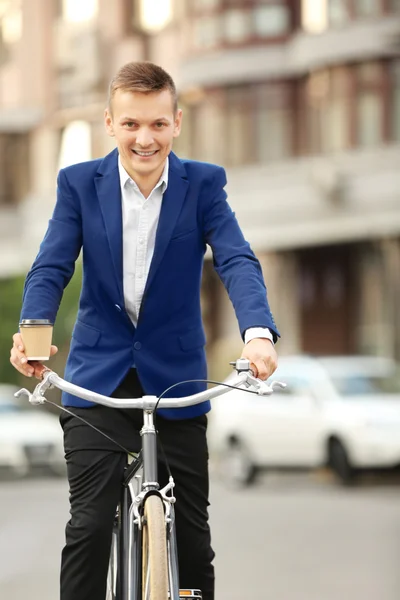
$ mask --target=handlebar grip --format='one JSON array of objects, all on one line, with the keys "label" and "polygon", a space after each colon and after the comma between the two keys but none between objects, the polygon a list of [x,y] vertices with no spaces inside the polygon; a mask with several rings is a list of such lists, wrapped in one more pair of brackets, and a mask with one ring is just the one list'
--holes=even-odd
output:
[{"label": "handlebar grip", "polygon": [[43,380],[44,374],[49,371],[51,371],[52,370],[42,364],[38,364],[40,365],[35,366],[35,371],[40,379]]}]

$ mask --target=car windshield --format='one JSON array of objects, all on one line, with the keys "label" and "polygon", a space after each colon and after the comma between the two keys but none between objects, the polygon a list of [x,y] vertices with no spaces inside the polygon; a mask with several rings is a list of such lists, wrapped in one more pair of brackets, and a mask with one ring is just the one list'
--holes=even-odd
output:
[{"label": "car windshield", "polygon": [[26,402],[24,403],[19,399],[13,399],[13,393],[15,390],[13,388],[10,392],[1,390],[0,395],[0,415],[14,413],[18,413],[26,409]]},{"label": "car windshield", "polygon": [[345,396],[385,395],[386,394],[400,394],[400,369],[386,376],[371,376],[356,373],[339,376],[335,375],[332,380],[339,394]]},{"label": "car windshield", "polygon": [[0,415],[6,414],[19,412],[22,410],[21,407],[16,404],[14,404],[7,402],[2,402],[0,399]]}]

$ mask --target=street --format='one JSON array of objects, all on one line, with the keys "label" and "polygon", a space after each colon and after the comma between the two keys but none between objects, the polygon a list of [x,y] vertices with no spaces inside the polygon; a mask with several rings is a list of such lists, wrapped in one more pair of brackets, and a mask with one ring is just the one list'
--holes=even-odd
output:
[{"label": "street", "polygon": [[[239,493],[229,492],[216,481],[212,480],[211,517],[217,572],[217,600],[247,600],[254,598],[278,600],[397,600],[400,596],[400,485],[367,483],[353,489],[338,488],[330,480],[314,476],[269,474],[255,487]],[[65,521],[68,517],[66,481],[44,478],[16,481],[0,481],[0,598],[16,600],[56,600],[58,596],[58,568]]]}]

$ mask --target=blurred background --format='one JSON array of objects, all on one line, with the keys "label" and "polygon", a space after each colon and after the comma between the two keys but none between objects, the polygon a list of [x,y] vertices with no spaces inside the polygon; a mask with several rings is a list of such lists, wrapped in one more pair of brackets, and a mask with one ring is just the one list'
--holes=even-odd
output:
[{"label": "blurred background", "polygon": [[[219,573],[218,600],[238,600],[253,594],[260,598],[323,600],[392,600],[400,598],[400,505],[396,480],[371,479],[349,489],[337,487],[331,471],[343,482],[355,466],[392,468],[400,462],[400,386],[396,364],[400,359],[400,0],[0,0],[0,349],[0,465],[12,466],[13,476],[0,480],[0,595],[19,600],[29,591],[31,600],[56,598],[58,557],[67,506],[66,479],[30,478],[31,464],[42,461],[53,441],[54,414],[51,422],[28,424],[40,416],[11,406],[12,386],[22,383],[8,362],[12,335],[17,328],[24,277],[35,256],[54,205],[57,172],[62,166],[102,156],[114,148],[102,125],[108,84],[116,69],[130,60],[150,60],[163,66],[176,79],[183,116],[183,131],[173,148],[179,156],[221,164],[227,169],[229,201],[262,265],[272,309],[282,336],[277,352],[296,358],[283,370],[295,393],[279,397],[286,411],[275,426],[276,447],[265,450],[263,464],[256,465],[255,452],[236,452],[235,492],[214,478],[212,515]],[[234,314],[208,255],[204,271],[203,302],[211,377],[226,378],[228,361],[238,356],[242,347]],[[61,305],[54,336],[60,350],[51,367],[62,373],[79,297],[81,270],[79,264]],[[305,355],[338,357],[336,373],[323,364],[336,413],[319,404],[329,396],[305,388],[317,371],[303,361]],[[363,371],[363,386],[336,389],[338,367],[341,374],[354,354],[350,375],[359,383]],[[387,361],[371,383],[364,358]],[[338,401],[349,396],[358,403],[358,422]],[[251,489],[249,467],[271,467]],[[230,451],[240,448],[239,432],[231,430],[225,439]],[[310,475],[282,474],[282,467],[312,467]],[[254,417],[259,423],[271,423],[272,404]],[[307,443],[318,428],[318,446],[304,453]],[[249,523],[236,522],[245,500]],[[212,433],[218,441],[222,439],[216,416]],[[57,457],[49,471],[63,473]],[[310,432],[293,443],[294,431]],[[41,527],[45,514],[49,525],[44,536]],[[391,385],[375,385],[379,376]]]}]

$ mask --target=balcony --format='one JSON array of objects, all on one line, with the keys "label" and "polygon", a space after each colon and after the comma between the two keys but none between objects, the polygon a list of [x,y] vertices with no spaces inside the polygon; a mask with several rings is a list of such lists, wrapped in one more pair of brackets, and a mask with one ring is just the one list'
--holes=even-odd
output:
[{"label": "balcony", "polygon": [[400,236],[400,174],[399,167],[400,145],[394,145],[372,150],[357,150],[341,153],[330,157],[317,157],[292,160],[265,167],[255,166],[228,169],[228,183],[227,190],[230,205],[235,212],[246,236],[256,251],[270,251],[395,236]]},{"label": "balcony", "polygon": [[235,84],[241,82],[253,82],[276,78],[285,78],[303,75],[311,70],[323,67],[353,61],[364,61],[377,56],[390,56],[396,54],[400,40],[400,16],[391,16],[372,21],[368,20],[354,21],[343,27],[329,30],[320,35],[313,35],[302,32],[295,33],[288,41],[268,46],[264,45],[252,45],[237,49],[220,49],[199,55],[189,56],[182,64],[178,87],[182,90],[193,87],[208,87]]}]

